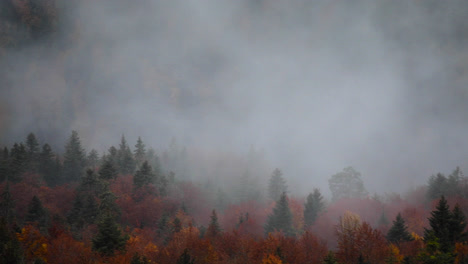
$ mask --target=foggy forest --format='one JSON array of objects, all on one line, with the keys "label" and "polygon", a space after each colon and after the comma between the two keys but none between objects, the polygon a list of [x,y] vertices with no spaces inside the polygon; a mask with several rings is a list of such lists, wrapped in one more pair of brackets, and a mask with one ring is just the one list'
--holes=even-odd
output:
[{"label": "foggy forest", "polygon": [[468,263],[468,179],[463,172],[468,170],[468,2],[461,0],[235,0],[112,0],[0,0],[0,263],[72,263],[191,264],[210,263],[267,264],[429,264]]}]

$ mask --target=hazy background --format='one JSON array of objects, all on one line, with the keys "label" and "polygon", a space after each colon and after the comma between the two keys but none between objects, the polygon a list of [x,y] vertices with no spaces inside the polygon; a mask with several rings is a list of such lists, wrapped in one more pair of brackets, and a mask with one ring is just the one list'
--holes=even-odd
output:
[{"label": "hazy background", "polygon": [[[0,142],[7,145],[24,139],[31,130],[44,142],[50,142],[60,153],[72,130],[77,130],[86,149],[95,148],[101,153],[117,143],[123,133],[132,147],[138,136],[158,151],[165,149],[173,137],[191,153],[230,153],[246,156],[251,146],[262,150],[271,169],[281,167],[293,193],[306,193],[316,186],[328,193],[328,178],[348,165],[361,172],[367,189],[372,192],[402,191],[425,182],[430,175],[439,171],[449,173],[457,166],[467,171],[468,71],[468,4],[461,0],[392,1],[388,0],[333,1],[189,0],[105,1],[101,0],[57,1],[54,32],[45,37],[11,47],[5,44],[0,50]],[[0,29],[3,38],[9,40],[28,34],[26,30],[3,23]]]}]

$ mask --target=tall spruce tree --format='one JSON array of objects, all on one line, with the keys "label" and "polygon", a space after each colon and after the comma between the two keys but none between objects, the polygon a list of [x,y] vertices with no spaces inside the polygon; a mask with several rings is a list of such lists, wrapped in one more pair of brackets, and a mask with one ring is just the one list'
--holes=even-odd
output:
[{"label": "tall spruce tree", "polygon": [[0,217],[0,263],[16,264],[20,264],[24,263],[24,256],[21,245],[17,238],[14,231],[10,227],[8,222],[2,217]]},{"label": "tall spruce tree", "polygon": [[0,182],[2,182],[8,178],[10,168],[9,151],[7,147],[4,147],[2,152],[0,155]]},{"label": "tall spruce tree", "polygon": [[38,165],[39,172],[42,176],[45,181],[49,186],[53,186],[59,183],[59,177],[54,158],[54,153],[53,153],[51,148],[48,144],[44,144],[41,152],[39,155],[39,167]]},{"label": "tall spruce tree", "polygon": [[124,135],[122,135],[121,140],[117,154],[118,158],[118,162],[120,173],[124,174],[124,175],[133,173],[135,169],[135,163],[132,152],[129,147],[127,143]]},{"label": "tall spruce tree", "polygon": [[12,224],[14,220],[15,216],[15,203],[11,195],[9,182],[7,182],[3,191],[0,197],[0,218],[3,218],[8,224]]},{"label": "tall spruce tree", "polygon": [[136,164],[137,167],[141,166],[141,165],[144,161],[146,158],[146,150],[145,145],[142,140],[141,137],[138,137],[137,143],[136,143],[134,152],[134,156]]},{"label": "tall spruce tree", "polygon": [[309,194],[307,197],[306,203],[304,205],[304,224],[305,228],[312,226],[315,222],[317,218],[319,213],[323,210],[325,206],[323,201],[323,197],[318,189],[314,189],[314,192]]},{"label": "tall spruce tree", "polygon": [[113,164],[113,162],[109,159],[105,159],[100,169],[99,170],[99,175],[100,179],[107,180],[112,180],[117,178],[117,171]]},{"label": "tall spruce tree", "polygon": [[411,235],[408,231],[406,224],[400,213],[399,212],[396,218],[393,222],[393,224],[387,234],[387,239],[388,241],[393,243],[398,244],[401,242],[409,241],[413,240],[412,236]]},{"label": "tall spruce tree", "polygon": [[210,237],[211,238],[218,236],[221,232],[221,228],[219,224],[218,219],[216,212],[217,211],[213,209],[212,212],[210,223],[206,231],[206,236]]},{"label": "tall spruce tree", "polygon": [[27,153],[26,149],[23,143],[18,144],[14,143],[13,147],[11,150],[10,157],[9,178],[12,182],[17,182],[21,181],[23,173],[26,171],[28,162]]},{"label": "tall spruce tree", "polygon": [[86,163],[88,167],[93,168],[93,169],[97,167],[99,162],[99,156],[98,152],[94,149],[92,149],[88,154],[86,159]]},{"label": "tall spruce tree", "polygon": [[287,187],[286,182],[282,176],[283,175],[280,169],[276,168],[273,172],[270,179],[268,187],[268,191],[269,197],[272,200],[276,201],[281,197],[282,193],[286,193],[287,191]]},{"label": "tall spruce tree", "polygon": [[37,172],[38,170],[39,162],[39,158],[40,146],[38,141],[34,133],[29,133],[26,139],[26,143],[27,159],[28,167],[27,169],[32,172]]},{"label": "tall spruce tree", "polygon": [[135,173],[133,181],[135,187],[139,188],[143,186],[153,182],[155,177],[154,172],[153,174],[152,168],[148,163],[146,160],[142,165],[140,169]]},{"label": "tall spruce tree", "polygon": [[295,232],[292,223],[292,214],[288,202],[287,197],[285,191],[281,195],[274,208],[272,214],[269,215],[265,227],[265,234],[267,235],[272,232],[277,231],[281,231],[287,236],[295,236]]},{"label": "tall spruce tree", "polygon": [[123,235],[121,230],[113,215],[111,214],[104,214],[101,218],[98,224],[98,230],[97,234],[93,237],[92,242],[92,248],[96,251],[105,256],[110,256],[114,255],[115,251],[123,251],[127,240],[127,236]]},{"label": "tall spruce tree", "polygon": [[25,220],[27,223],[31,223],[36,222],[39,226],[40,227],[45,227],[48,221],[48,214],[47,210],[43,207],[42,203],[38,197],[34,195],[31,201],[28,206],[28,209]]},{"label": "tall spruce tree", "polygon": [[64,180],[67,182],[78,181],[82,177],[86,163],[85,150],[82,148],[80,139],[76,131],[72,131],[72,133],[65,147],[65,152],[64,156],[63,169]]}]

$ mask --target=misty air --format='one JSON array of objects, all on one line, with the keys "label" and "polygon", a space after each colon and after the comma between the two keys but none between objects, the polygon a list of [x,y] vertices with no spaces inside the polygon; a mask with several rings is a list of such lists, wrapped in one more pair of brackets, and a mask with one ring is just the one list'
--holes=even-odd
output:
[{"label": "misty air", "polygon": [[199,264],[203,263],[274,264],[385,264],[468,263],[468,239],[466,216],[468,212],[468,179],[463,173],[468,170],[468,2],[461,0],[316,0],[235,0],[141,0],[0,0],[0,246],[0,263],[64,263]]}]

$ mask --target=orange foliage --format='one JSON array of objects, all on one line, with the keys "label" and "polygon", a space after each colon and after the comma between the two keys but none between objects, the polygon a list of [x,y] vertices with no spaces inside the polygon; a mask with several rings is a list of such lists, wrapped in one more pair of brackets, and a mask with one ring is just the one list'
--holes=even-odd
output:
[{"label": "orange foliage", "polygon": [[304,209],[303,206],[303,202],[293,198],[289,198],[288,200],[291,211],[293,218],[293,227],[297,230],[302,230],[304,226],[304,220],[303,213]]},{"label": "orange foliage", "polygon": [[41,234],[37,228],[31,225],[27,225],[21,229],[21,233],[17,233],[17,238],[21,243],[25,253],[26,261],[33,261],[36,259],[41,259],[47,263],[47,256],[48,248],[47,239]]},{"label": "orange foliage", "polygon": [[65,233],[61,233],[58,237],[50,241],[48,253],[47,255],[48,263],[54,264],[55,263],[59,264],[64,263],[71,263],[82,264],[93,263],[97,256],[92,252],[91,247],[87,246],[82,242],[77,241],[70,235]]}]

